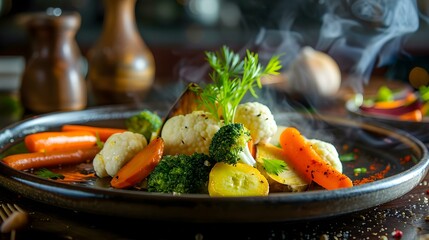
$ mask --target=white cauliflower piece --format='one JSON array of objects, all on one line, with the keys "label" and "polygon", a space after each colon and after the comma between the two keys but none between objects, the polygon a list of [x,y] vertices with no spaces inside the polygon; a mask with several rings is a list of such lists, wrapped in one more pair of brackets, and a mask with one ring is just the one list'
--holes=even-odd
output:
[{"label": "white cauliflower piece", "polygon": [[341,172],[343,171],[341,160],[340,161],[339,155],[335,147],[330,143],[326,142],[316,139],[309,139],[308,141],[316,152],[318,154],[338,171]]},{"label": "white cauliflower piece", "polygon": [[115,176],[119,169],[141,150],[147,145],[147,141],[145,137],[141,134],[127,131],[128,132],[118,133],[114,134],[107,139],[102,149],[95,157],[93,161],[93,165],[96,175],[100,177]]},{"label": "white cauliflower piece", "polygon": [[161,132],[161,136],[164,140],[164,154],[169,155],[185,154],[190,155],[194,153],[203,153],[208,154],[212,137],[219,129],[221,125],[221,122],[217,121],[210,113],[202,111],[195,111],[185,115],[177,115],[167,120]]},{"label": "white cauliflower piece", "polygon": [[258,142],[265,143],[269,142],[271,138],[277,131],[277,125],[273,115],[268,107],[258,102],[246,102],[248,103],[239,104],[236,110],[234,121],[243,124],[250,132],[253,140],[256,145]]}]

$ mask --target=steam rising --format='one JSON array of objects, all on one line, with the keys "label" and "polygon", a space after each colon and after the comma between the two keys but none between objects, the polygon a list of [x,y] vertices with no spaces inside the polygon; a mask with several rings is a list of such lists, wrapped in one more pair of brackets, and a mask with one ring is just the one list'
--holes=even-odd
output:
[{"label": "steam rising", "polygon": [[419,25],[419,17],[416,2],[412,0],[347,0],[343,1],[331,0],[304,0],[297,3],[298,1],[283,3],[276,12],[277,16],[280,20],[279,31],[262,29],[254,42],[267,57],[273,54],[286,53],[282,61],[287,68],[298,54],[299,50],[308,45],[319,51],[325,52],[329,55],[338,63],[343,75],[344,84],[351,86],[355,91],[362,92],[363,84],[367,84],[375,65],[382,66],[389,63],[401,50],[401,41],[404,36],[417,30]]},{"label": "steam rising", "polygon": [[321,27],[320,37],[315,49],[325,51],[340,63],[340,67],[349,75],[348,83],[359,91],[361,86],[360,82],[367,83],[374,65],[378,62],[378,66],[388,63],[390,56],[398,52],[400,45],[395,41],[400,41],[400,37],[417,30],[419,23],[417,7],[415,1],[405,0],[397,0],[393,1],[387,0],[359,0],[355,1],[349,0],[346,5],[342,4],[345,1],[327,1],[329,7],[323,17],[323,23]]},{"label": "steam rising", "polygon": [[[408,34],[417,30],[419,26],[419,13],[415,0],[297,0],[295,1],[279,1],[279,5],[272,7],[272,11],[267,18],[275,23],[270,22],[260,28],[254,39],[244,44],[239,52],[244,53],[245,49],[251,49],[259,53],[260,61],[265,62],[274,55],[282,54],[280,58],[286,74],[304,48],[309,46],[318,51],[326,53],[338,63],[342,77],[342,85],[349,86],[357,92],[363,92],[363,85],[367,84],[375,66],[380,67],[389,63],[402,51],[401,46],[403,38]],[[193,62],[188,59],[179,65],[179,77],[186,82],[200,82],[207,77],[207,65]]]}]

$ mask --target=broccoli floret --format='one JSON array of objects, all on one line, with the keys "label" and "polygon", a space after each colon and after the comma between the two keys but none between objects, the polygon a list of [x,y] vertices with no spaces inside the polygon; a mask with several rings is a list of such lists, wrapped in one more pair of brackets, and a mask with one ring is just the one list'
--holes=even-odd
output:
[{"label": "broccoli floret", "polygon": [[139,113],[127,119],[125,123],[128,130],[132,132],[139,133],[145,136],[145,137],[148,142],[152,139],[152,134],[156,133],[162,125],[162,121],[160,117],[155,113],[148,110],[144,110]]},{"label": "broccoli floret", "polygon": [[165,155],[148,178],[147,187],[149,192],[158,192],[179,194],[184,193],[208,193],[208,187],[209,173],[215,162],[210,159],[208,155],[200,153],[195,153],[191,155],[180,154],[176,155]]},{"label": "broccoli floret", "polygon": [[228,124],[221,127],[218,132],[216,132],[212,139],[209,149],[209,156],[213,158],[217,162],[223,162],[234,165],[238,162],[241,162],[252,166],[256,166],[256,161],[252,156],[250,152],[247,144],[251,138],[250,131],[244,127],[244,125],[240,123],[231,123],[233,124]]}]

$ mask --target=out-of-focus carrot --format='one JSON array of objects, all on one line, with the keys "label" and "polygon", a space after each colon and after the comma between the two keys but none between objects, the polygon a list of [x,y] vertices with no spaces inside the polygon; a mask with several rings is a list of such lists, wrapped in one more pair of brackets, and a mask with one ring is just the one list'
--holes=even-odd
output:
[{"label": "out-of-focus carrot", "polygon": [[248,147],[250,152],[254,159],[255,157],[256,159],[256,147],[253,140],[249,140],[251,141],[248,141]]},{"label": "out-of-focus carrot", "polygon": [[416,121],[418,121],[416,122],[422,121],[423,115],[421,110],[419,109],[415,109],[415,110],[405,113],[399,116],[400,121],[401,120]]},{"label": "out-of-focus carrot", "polygon": [[283,150],[283,152],[286,158],[287,164],[297,171],[298,175],[309,181],[313,181],[325,188],[329,190],[351,187],[353,186],[351,179],[338,171],[319,156],[307,141],[296,128],[288,127],[280,134],[280,144]]},{"label": "out-of-focus carrot", "polygon": [[24,139],[25,144],[27,148],[30,152],[47,152],[59,150],[76,149],[90,148],[96,145],[97,139],[94,133],[86,131],[70,131],[68,132],[43,132],[27,135]]},{"label": "out-of-focus carrot", "polygon": [[17,154],[6,156],[3,160],[4,163],[13,168],[19,170],[24,170],[34,168],[50,167],[54,166],[81,163],[87,161],[92,161],[93,159],[100,150],[100,147],[93,147],[89,148],[68,150],[59,150],[51,152],[38,152]]},{"label": "out-of-focus carrot", "polygon": [[409,93],[405,98],[389,101],[385,101],[375,102],[374,105],[375,108],[384,109],[396,108],[401,106],[405,106],[417,100],[417,96],[413,93]]},{"label": "out-of-focus carrot", "polygon": [[164,142],[162,138],[158,137],[151,141],[148,145],[139,152],[128,162],[124,165],[112,179],[111,182],[112,187],[117,188],[127,188],[132,186],[138,183],[148,176],[158,164],[162,157],[164,148]]},{"label": "out-of-focus carrot", "polygon": [[70,124],[66,125],[63,125],[61,129],[63,131],[88,131],[98,135],[99,139],[104,142],[113,134],[116,133],[121,133],[126,131],[126,129],[114,128],[110,128],[98,127],[82,125],[75,125]]}]

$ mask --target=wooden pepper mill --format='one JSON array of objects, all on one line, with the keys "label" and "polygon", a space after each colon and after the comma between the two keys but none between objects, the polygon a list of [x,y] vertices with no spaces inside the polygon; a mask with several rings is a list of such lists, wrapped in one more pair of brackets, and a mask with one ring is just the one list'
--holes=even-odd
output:
[{"label": "wooden pepper mill", "polygon": [[138,103],[142,101],[150,90],[154,82],[155,68],[155,64],[153,55],[144,42],[138,31],[135,18],[135,10],[136,0],[104,0],[105,12],[102,34],[98,40],[88,53],[88,60],[89,68],[87,77],[91,92],[94,94],[94,100],[96,105],[104,105],[128,103]]},{"label": "wooden pepper mill", "polygon": [[27,61],[22,77],[20,89],[20,95],[22,103],[25,109],[32,113],[45,113],[55,111],[64,111],[79,110],[85,108],[87,104],[87,89],[85,79],[82,72],[81,65],[82,55],[75,39],[76,32],[80,26],[81,18],[79,13],[75,12],[67,12],[57,16],[42,12],[31,14],[26,22],[26,27],[31,38],[32,46],[32,51]]}]

